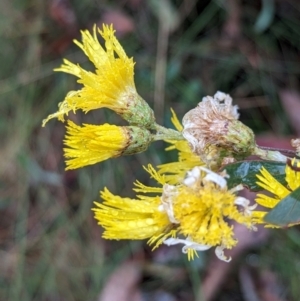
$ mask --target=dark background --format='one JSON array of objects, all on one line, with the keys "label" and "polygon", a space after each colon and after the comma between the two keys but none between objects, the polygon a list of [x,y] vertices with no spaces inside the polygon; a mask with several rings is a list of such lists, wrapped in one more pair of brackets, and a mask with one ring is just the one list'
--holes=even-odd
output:
[{"label": "dark background", "polygon": [[[147,300],[168,301],[186,300],[257,301],[299,300],[300,292],[300,235],[297,227],[287,230],[260,230],[258,234],[239,232],[240,243],[233,253],[234,260],[229,264],[218,261],[213,252],[200,253],[198,259],[189,263],[179,247],[163,247],[152,253],[146,242],[104,241],[101,237],[102,229],[96,224],[91,211],[94,201],[99,201],[99,190],[106,186],[114,193],[132,197],[132,183],[136,178],[147,184],[149,180],[141,166],[150,163],[155,165],[176,159],[176,153],[164,151],[165,143],[155,143],[147,152],[134,156],[115,159],[78,170],[65,172],[62,153],[63,123],[52,119],[44,129],[40,123],[47,115],[55,111],[67,92],[79,88],[75,78],[69,75],[51,71],[61,64],[64,57],[91,70],[92,66],[72,41],[80,38],[80,29],[92,28],[93,24],[114,23],[119,38],[128,55],[134,57],[136,86],[138,91],[154,109],[159,123],[170,126],[170,106],[176,111],[180,119],[206,95],[212,95],[218,90],[229,93],[240,108],[241,120],[256,132],[259,143],[270,146],[289,147],[289,137],[300,136],[300,98],[299,94],[300,56],[300,3],[296,0],[243,1],[239,0],[218,1],[134,0],[121,1],[61,0],[5,0],[0,3],[0,238],[0,301],[70,301],[74,300],[129,301]],[[123,124],[119,117],[107,110],[97,110],[86,115],[79,113],[70,117],[78,123],[101,124],[105,122]]]}]

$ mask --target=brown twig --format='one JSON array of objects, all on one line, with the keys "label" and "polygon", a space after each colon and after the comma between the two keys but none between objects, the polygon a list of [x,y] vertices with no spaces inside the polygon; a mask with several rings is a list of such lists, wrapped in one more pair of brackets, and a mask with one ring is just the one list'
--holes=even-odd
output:
[{"label": "brown twig", "polygon": [[277,148],[273,147],[269,147],[259,146],[259,148],[264,150],[271,151],[278,151],[285,154],[290,156],[291,157],[295,157],[296,155],[296,151],[292,150]]},{"label": "brown twig", "polygon": [[157,52],[155,72],[155,80],[154,103],[154,110],[157,122],[161,124],[163,123],[164,100],[165,94],[165,85],[166,75],[167,57],[166,59],[167,54],[169,35],[169,30],[168,25],[165,25],[164,21],[160,17],[159,24],[159,28],[157,42]]}]

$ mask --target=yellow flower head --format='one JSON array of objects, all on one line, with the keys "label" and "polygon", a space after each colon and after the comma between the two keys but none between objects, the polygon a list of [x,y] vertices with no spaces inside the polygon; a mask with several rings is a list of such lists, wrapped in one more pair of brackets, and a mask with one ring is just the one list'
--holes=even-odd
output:
[{"label": "yellow flower head", "polygon": [[[105,187],[104,191],[100,192],[101,198],[105,201],[102,203],[95,203],[97,208],[92,209],[95,213],[95,217],[100,225],[105,228],[103,235],[104,238],[111,239],[149,239],[148,243],[151,244],[155,243],[154,249],[167,238],[175,235],[176,231],[174,226],[170,222],[168,216],[161,208],[161,199],[159,195],[155,196],[138,195],[136,199],[124,198],[111,194]],[[141,190],[145,192],[158,193],[162,193],[162,188],[148,187],[138,182],[136,182],[137,191]],[[156,174],[153,168],[150,166],[148,171],[163,183],[164,182],[163,178]]]},{"label": "yellow flower head", "polygon": [[[289,194],[300,186],[300,161],[294,158],[293,160],[288,159],[285,170],[285,178],[287,185],[283,185],[278,181],[263,167],[260,172],[261,174],[256,177],[260,180],[256,183],[262,188],[271,193],[271,196],[263,194],[258,194],[255,201],[260,205],[267,208],[273,208],[284,198]],[[263,218],[269,212],[261,211],[254,211],[253,215],[257,222],[264,223]]]},{"label": "yellow flower head", "polygon": [[[252,227],[251,216],[251,211],[254,208],[249,206],[249,201],[243,197],[238,197],[231,191],[227,189],[227,183],[224,175],[219,175],[203,167],[194,167],[187,175],[182,185],[178,187],[177,192],[174,196],[172,202],[174,219],[180,224],[179,232],[185,236],[186,240],[170,238],[164,242],[169,245],[183,242],[184,246],[183,251],[188,253],[189,257],[193,257],[194,252],[198,250],[205,250],[211,247],[216,247],[216,253],[219,258],[225,261],[230,260],[225,257],[223,253],[224,248],[232,248],[238,242],[234,239],[233,226],[228,224],[228,220],[236,221],[250,228]],[[244,210],[239,210],[238,206],[242,206]]]},{"label": "yellow flower head", "polygon": [[[162,164],[158,166],[158,174],[164,174],[166,181],[170,184],[174,184],[181,183],[185,176],[187,172],[196,166],[204,165],[202,161],[200,160],[199,156],[192,152],[187,140],[169,140],[165,142],[172,144],[166,148],[167,151],[172,150],[178,150],[178,161]],[[174,111],[171,108],[172,116],[171,120],[177,131],[182,132],[183,128],[176,115]]]},{"label": "yellow flower head", "polygon": [[134,81],[134,63],[132,58],[128,58],[124,50],[115,36],[114,31],[112,26],[103,25],[102,32],[98,27],[98,31],[105,41],[105,50],[98,41],[96,26],[94,26],[93,35],[88,31],[82,31],[82,43],[76,40],[74,41],[77,46],[81,48],[84,53],[95,66],[95,73],[87,71],[82,68],[78,65],[66,60],[62,66],[54,71],[60,71],[74,75],[78,78],[78,82],[84,86],[81,90],[69,92],[63,102],[60,103],[58,112],[50,115],[43,121],[43,127],[49,119],[56,118],[62,121],[64,120],[64,115],[68,115],[69,110],[75,112],[80,109],[87,113],[90,110],[106,107],[116,112],[133,125],[139,125],[151,127],[154,121],[153,111],[143,99],[137,94]]},{"label": "yellow flower head", "polygon": [[[145,194],[154,192],[157,196],[138,195],[137,199],[122,198],[113,195],[106,190],[100,194],[105,202],[101,204],[96,204],[98,208],[94,209],[96,218],[105,229],[104,237],[111,239],[142,239],[149,238],[148,244],[154,244],[154,249],[162,243],[169,245],[184,243],[183,252],[188,254],[189,259],[193,258],[197,251],[202,251],[216,246],[216,254],[221,260],[228,261],[223,252],[223,248],[231,248],[237,243],[233,236],[233,226],[229,225],[227,220],[230,219],[243,224],[251,228],[251,212],[253,208],[249,206],[249,201],[243,198],[235,196],[234,192],[228,190],[225,178],[202,167],[196,167],[189,172],[183,182],[176,185],[167,184],[165,177],[156,172],[150,165],[147,170],[150,174],[163,187],[149,187],[137,182],[134,190]],[[237,207],[242,205],[242,211]]]},{"label": "yellow flower head", "polygon": [[64,141],[66,147],[64,149],[66,159],[67,169],[73,169],[97,163],[105,160],[111,158],[129,154],[137,153],[145,150],[150,143],[152,138],[151,134],[148,130],[132,126],[126,126],[122,127],[113,125],[105,124],[101,126],[85,124],[82,127],[77,125],[70,121],[68,121],[66,137]]}]

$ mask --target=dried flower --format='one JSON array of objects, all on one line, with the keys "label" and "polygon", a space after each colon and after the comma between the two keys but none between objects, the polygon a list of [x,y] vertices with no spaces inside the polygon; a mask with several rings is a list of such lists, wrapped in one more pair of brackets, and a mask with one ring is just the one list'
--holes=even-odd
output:
[{"label": "dried flower", "polygon": [[183,119],[183,135],[189,143],[194,153],[198,154],[200,157],[206,164],[211,165],[211,162],[218,159],[221,163],[223,157],[230,157],[234,156],[239,157],[243,156],[245,157],[251,154],[256,146],[252,130],[236,119],[238,119],[239,115],[237,111],[237,106],[232,106],[232,98],[228,95],[218,91],[213,97],[208,96],[203,98],[202,102],[199,103],[197,107],[186,113]]}]

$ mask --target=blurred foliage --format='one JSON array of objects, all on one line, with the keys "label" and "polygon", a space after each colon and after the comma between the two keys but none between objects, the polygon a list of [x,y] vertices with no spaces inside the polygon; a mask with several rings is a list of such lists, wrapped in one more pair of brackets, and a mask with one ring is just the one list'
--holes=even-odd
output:
[{"label": "blurred foliage", "polygon": [[[75,38],[80,39],[79,29],[91,28],[93,23],[114,22],[125,50],[136,62],[136,85],[139,92],[151,105],[167,126],[171,126],[169,106],[173,108],[180,118],[206,95],[212,95],[218,90],[230,93],[241,109],[241,119],[257,133],[269,131],[277,135],[292,134],[292,127],[280,103],[279,92],[284,88],[299,90],[300,60],[300,6],[298,0],[280,1],[187,1],[171,0],[167,5],[162,1],[130,0],[126,1],[34,0],[5,0],[0,2],[0,127],[1,149],[0,174],[0,300],[96,300],[109,274],[129,256],[142,256],[145,264],[151,265],[153,253],[141,243],[109,242],[101,240],[101,230],[91,216],[92,201],[98,200],[98,191],[106,186],[113,192],[132,197],[132,182],[137,178],[146,183],[147,177],[141,166],[150,162],[154,165],[172,160],[177,154],[163,152],[165,145],[158,143],[145,153],[136,156],[112,160],[79,170],[65,172],[62,154],[63,124],[53,120],[45,128],[41,128],[41,120],[56,110],[58,104],[69,90],[76,89],[77,85],[73,77],[53,72],[53,68],[60,65],[63,57],[90,67],[83,55],[71,41]],[[285,295],[297,301],[300,294],[299,281],[299,232],[296,228],[291,231],[282,231],[272,239],[272,249],[266,247],[259,251],[261,268],[272,268],[280,275],[286,288]],[[170,292],[179,300],[193,300],[200,282],[199,277],[205,270],[204,253],[194,263],[187,263],[181,254],[176,253],[173,260],[164,262],[165,267],[179,266],[186,269],[188,276],[178,282],[169,280],[147,267],[142,288],[152,301],[159,288]],[[122,120],[106,109],[87,114],[77,114],[71,117],[78,122],[123,124]],[[166,83],[158,88],[159,82]]]}]

